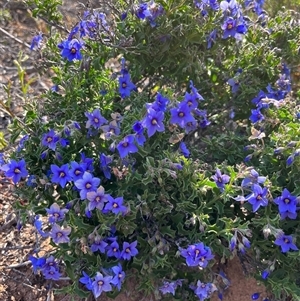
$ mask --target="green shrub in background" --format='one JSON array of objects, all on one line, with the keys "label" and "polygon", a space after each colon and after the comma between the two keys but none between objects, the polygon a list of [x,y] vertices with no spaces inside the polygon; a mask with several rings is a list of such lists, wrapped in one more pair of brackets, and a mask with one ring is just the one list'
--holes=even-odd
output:
[{"label": "green shrub in background", "polygon": [[[27,203],[17,203],[20,219],[19,228],[28,221],[33,223],[41,236],[50,238],[55,253],[40,258],[38,251],[30,257],[35,272],[41,272],[46,279],[57,280],[66,272],[73,283],[60,291],[85,297],[92,292],[96,298],[104,293],[114,298],[128,278],[136,277],[140,288],[155,299],[185,300],[207,300],[216,289],[221,297],[230,282],[221,270],[222,263],[237,254],[243,256],[247,252],[258,278],[268,285],[277,300],[299,299],[300,293],[298,284],[299,252],[298,198],[299,194],[299,130],[297,92],[292,90],[291,77],[296,77],[292,69],[298,64],[299,32],[298,14],[294,11],[279,11],[274,18],[263,10],[263,1],[176,1],[139,2],[120,1],[100,4],[97,9],[85,8],[77,24],[65,36],[53,30],[33,38],[32,49],[41,52],[44,66],[53,70],[53,88],[28,104],[24,127],[15,122],[12,126],[13,140],[22,135],[18,150],[8,158],[2,158],[2,171],[15,182],[18,195]],[[58,1],[48,1],[44,7],[41,1],[28,3],[35,9],[36,15],[48,15],[41,8],[49,9],[50,25],[60,20],[57,10]],[[48,216],[43,223],[40,215]]]}]

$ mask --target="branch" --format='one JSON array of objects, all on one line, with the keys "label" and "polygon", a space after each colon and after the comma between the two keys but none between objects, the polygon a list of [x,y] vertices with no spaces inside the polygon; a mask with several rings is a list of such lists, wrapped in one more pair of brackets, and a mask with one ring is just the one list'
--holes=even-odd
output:
[{"label": "branch", "polygon": [[23,41],[15,37],[8,32],[2,28],[0,26],[0,31],[14,40],[19,43],[27,47],[28,48],[30,48],[30,45]]}]

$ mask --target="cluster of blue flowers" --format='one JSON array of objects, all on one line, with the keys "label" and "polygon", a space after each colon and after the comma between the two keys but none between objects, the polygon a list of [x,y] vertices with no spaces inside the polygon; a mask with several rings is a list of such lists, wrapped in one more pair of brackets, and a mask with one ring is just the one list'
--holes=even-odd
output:
[{"label": "cluster of blue flowers", "polygon": [[156,26],[156,22],[155,21],[157,18],[158,17],[164,14],[164,9],[162,5],[156,3],[152,0],[149,2],[144,2],[139,4],[135,9],[135,13],[138,18],[142,20],[146,20],[150,23],[151,27],[155,27]]},{"label": "cluster of blue flowers", "polygon": [[[235,0],[231,0],[221,1],[220,3],[216,0],[194,0],[194,4],[200,11],[203,17],[207,16],[209,10],[216,11],[221,11],[223,15],[224,22],[221,26],[222,32],[222,38],[226,39],[230,37],[234,37],[238,41],[243,39],[243,36],[247,33],[249,25],[247,20],[244,16],[242,11],[243,7]],[[261,21],[263,19],[264,13],[262,8],[264,4],[264,0],[246,0],[244,3],[244,9],[251,9],[259,16]],[[217,29],[215,29],[207,36],[207,48],[210,49],[216,40],[217,36]]]},{"label": "cluster of blue flowers", "polygon": [[59,264],[57,260],[52,256],[47,257],[49,258],[42,257],[38,258],[33,256],[29,256],[29,260],[31,261],[34,273],[37,273],[37,271],[40,271],[45,278],[45,279],[58,280],[61,276],[61,274],[59,270]]},{"label": "cluster of blue flowers", "polygon": [[105,271],[103,268],[104,276],[102,273],[98,272],[94,278],[89,277],[88,274],[83,271],[83,275],[84,276],[79,279],[80,283],[84,284],[86,288],[87,289],[93,293],[95,298],[98,298],[102,293],[103,292],[108,292],[113,290],[112,285],[114,286],[120,291],[122,284],[124,281],[125,277],[125,273],[122,268],[121,264],[116,265],[118,266],[114,266],[110,269]]},{"label": "cluster of blue flowers", "polygon": [[249,118],[253,124],[257,123],[264,120],[265,118],[261,111],[263,109],[268,109],[271,103],[275,106],[280,106],[287,95],[291,90],[291,85],[290,70],[283,63],[282,68],[282,73],[278,79],[275,84],[276,88],[274,90],[269,83],[266,89],[267,93],[261,90],[256,97],[252,99],[252,103],[256,105],[256,109],[253,109],[250,118]]}]

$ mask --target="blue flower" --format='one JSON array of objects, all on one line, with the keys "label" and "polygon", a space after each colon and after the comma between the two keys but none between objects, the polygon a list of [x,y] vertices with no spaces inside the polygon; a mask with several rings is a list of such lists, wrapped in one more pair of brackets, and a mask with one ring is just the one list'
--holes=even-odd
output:
[{"label": "blue flower", "polygon": [[21,179],[26,177],[28,176],[28,172],[26,168],[26,164],[24,159],[23,159],[19,161],[11,160],[8,164],[1,166],[1,170],[5,172],[5,176],[11,178],[14,183],[15,184],[16,184],[21,181]]},{"label": "blue flower", "polygon": [[82,276],[79,280],[80,283],[84,284],[87,289],[91,291],[92,289],[92,284],[93,282],[91,278],[83,271],[82,270],[83,278]]},{"label": "blue flower", "polygon": [[34,273],[36,273],[38,269],[40,269],[45,265],[46,261],[47,260],[43,257],[39,258],[37,258],[33,256],[29,256],[29,260],[31,261]]},{"label": "blue flower", "polygon": [[268,205],[268,201],[267,197],[268,193],[268,188],[266,187],[262,188],[261,186],[257,184],[253,184],[252,189],[253,193],[247,196],[245,199],[247,201],[251,204],[253,208],[253,212],[256,212],[261,206],[264,207]]},{"label": "blue flower", "polygon": [[121,158],[127,157],[126,156],[130,153],[134,153],[138,152],[138,148],[137,147],[134,143],[134,139],[135,140],[133,135],[127,135],[122,141],[121,140],[117,146],[117,148],[119,152]]},{"label": "blue flower", "polygon": [[137,245],[137,241],[135,241],[131,243],[125,242],[123,242],[123,249],[120,255],[121,258],[125,260],[129,260],[132,258],[130,257],[135,257],[138,253],[138,251],[136,247]]},{"label": "blue flower", "polygon": [[153,109],[149,108],[147,111],[147,115],[146,116],[143,120],[142,123],[143,127],[147,128],[148,137],[150,137],[154,135],[156,131],[161,132],[163,132],[165,129],[163,122],[164,117],[164,113],[161,111],[156,111]]},{"label": "blue flower", "polygon": [[104,277],[101,273],[97,272],[96,276],[93,282],[92,283],[92,290],[95,298],[98,298],[102,293],[103,292],[108,292],[112,290],[112,285],[111,287],[110,283],[113,277],[111,276],[106,276]]},{"label": "blue flower", "polygon": [[41,33],[40,34],[33,37],[30,47],[30,50],[36,50],[40,48],[42,43],[43,37]]},{"label": "blue flower", "polygon": [[180,144],[179,148],[181,155],[182,153],[185,158],[189,158],[190,156],[190,152],[187,147],[185,143],[184,142],[180,142]]},{"label": "blue flower", "polygon": [[48,208],[44,209],[46,210],[48,215],[48,219],[50,223],[53,223],[64,220],[65,216],[65,215],[68,211],[68,209],[61,209],[57,203],[53,203],[48,210]]},{"label": "blue flower", "polygon": [[116,266],[112,267],[112,271],[113,271],[115,275],[111,281],[111,283],[115,286],[116,286],[119,291],[121,290],[121,286],[125,279],[125,273],[122,269],[122,267],[120,263]]},{"label": "blue flower", "polygon": [[217,30],[215,29],[208,35],[207,40],[207,49],[210,49],[215,42],[216,40],[217,34]]},{"label": "blue flower", "polygon": [[295,244],[293,243],[293,239],[291,235],[286,235],[280,234],[276,236],[276,240],[275,240],[274,244],[280,246],[281,248],[281,252],[284,253],[288,252],[290,249],[293,250],[297,251],[299,250]]},{"label": "blue flower", "polygon": [[87,169],[87,164],[85,163],[78,163],[74,161],[73,161],[69,164],[71,164],[71,168],[69,172],[70,175],[73,181],[76,181],[82,178],[84,173]]},{"label": "blue flower", "polygon": [[130,96],[130,93],[131,91],[136,89],[136,87],[131,81],[129,73],[125,74],[124,74],[120,77],[119,78],[119,92],[121,97],[124,98]]},{"label": "blue flower", "polygon": [[74,39],[70,40],[67,40],[58,45],[59,48],[62,49],[61,54],[62,57],[67,59],[69,61],[77,60],[81,60],[82,59],[82,55],[80,51],[83,46],[83,44],[78,41],[80,40]]},{"label": "blue flower", "polygon": [[102,125],[108,122],[101,114],[99,109],[95,109],[92,113],[86,112],[85,115],[88,119],[87,123],[86,124],[86,128],[90,128],[91,126],[95,128],[95,129],[99,129]]},{"label": "blue flower", "polygon": [[190,122],[194,122],[195,120],[193,116],[191,115],[191,111],[189,105],[186,103],[180,103],[178,107],[177,108],[173,108],[170,110],[171,116],[170,123],[173,124],[177,124],[182,128],[184,128],[186,123]]},{"label": "blue flower", "polygon": [[116,214],[120,213],[125,214],[127,211],[127,207],[123,205],[123,197],[118,197],[114,199],[114,198],[109,195],[107,195],[107,198],[108,202],[106,203],[105,210],[109,210],[113,213]]},{"label": "blue flower", "polygon": [[111,156],[107,156],[103,153],[101,153],[100,156],[100,168],[104,174],[104,175],[107,179],[111,179],[111,171],[110,173],[111,167],[108,165],[112,163],[112,158]]},{"label": "blue flower", "polygon": [[55,132],[52,128],[48,133],[44,134],[43,133],[42,140],[42,145],[47,147],[55,151],[57,142],[59,142],[60,138]]},{"label": "blue flower", "polygon": [[56,183],[62,185],[60,186],[64,188],[66,186],[67,182],[71,181],[72,179],[69,173],[69,168],[68,164],[65,164],[60,167],[56,165],[52,164],[51,166],[51,170],[53,174],[51,180],[52,183]]},{"label": "blue flower", "polygon": [[288,217],[292,219],[296,219],[297,217],[297,211],[296,213],[297,207],[297,197],[292,195],[291,194],[286,188],[285,188],[282,193],[282,195],[274,199],[274,203],[278,205],[279,211],[282,220],[283,219],[287,217]]},{"label": "blue flower", "polygon": [[231,36],[232,37],[234,37],[236,34],[236,21],[232,18],[230,17],[223,23],[222,28],[224,30],[223,37],[221,38],[226,39]]},{"label": "blue flower", "polygon": [[92,191],[96,191],[100,183],[101,182],[99,178],[93,177],[93,175],[87,172],[84,172],[82,179],[80,179],[76,181],[74,183],[77,188],[80,189],[80,194],[81,200],[83,200],[87,198],[87,193]]},{"label": "blue flower", "polygon": [[251,110],[251,114],[252,113],[249,119],[253,122],[251,123],[255,123],[263,120],[264,118],[265,117],[261,114],[260,109],[253,109],[255,110]]},{"label": "blue flower", "polygon": [[107,246],[109,245],[98,235],[97,235],[94,240],[94,241],[91,246],[90,248],[92,252],[96,252],[99,251],[104,254]]},{"label": "blue flower", "polygon": [[230,177],[228,175],[224,174],[222,175],[220,170],[218,169],[216,169],[216,174],[213,176],[212,177],[215,182],[216,183],[218,188],[222,191],[223,191],[225,187],[225,183],[226,184],[230,181]]}]

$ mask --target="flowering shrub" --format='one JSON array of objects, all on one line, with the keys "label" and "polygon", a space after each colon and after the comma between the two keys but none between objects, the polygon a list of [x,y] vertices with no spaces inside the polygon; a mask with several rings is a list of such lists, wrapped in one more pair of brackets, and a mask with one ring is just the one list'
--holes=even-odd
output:
[{"label": "flowering shrub", "polygon": [[[54,252],[41,258],[38,251],[30,257],[34,272],[40,272],[47,279],[58,280],[65,272],[73,283],[62,291],[85,297],[92,293],[96,298],[105,293],[113,297],[125,286],[128,277],[136,277],[141,289],[159,299],[173,295],[176,300],[206,300],[216,290],[221,298],[230,282],[220,268],[223,262],[236,255],[248,255],[258,278],[270,286],[275,296],[284,300],[289,296],[298,296],[299,241],[298,210],[300,190],[298,177],[299,133],[297,94],[292,94],[291,67],[298,61],[299,25],[294,11],[281,12],[272,19],[263,8],[264,1],[228,1],[206,0],[136,2],[129,6],[124,0],[112,4],[101,4],[98,9],[85,8],[81,18],[67,34],[39,35],[33,38],[32,50],[43,52],[43,63],[53,70],[53,88],[28,105],[24,127],[15,122],[10,129],[23,136],[17,151],[1,163],[1,169],[15,182],[17,193],[27,202],[17,203],[21,224],[32,222],[40,236],[50,238]],[[60,20],[51,7],[51,14],[56,22]]]}]

